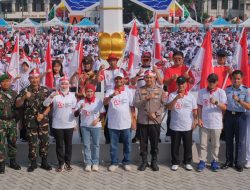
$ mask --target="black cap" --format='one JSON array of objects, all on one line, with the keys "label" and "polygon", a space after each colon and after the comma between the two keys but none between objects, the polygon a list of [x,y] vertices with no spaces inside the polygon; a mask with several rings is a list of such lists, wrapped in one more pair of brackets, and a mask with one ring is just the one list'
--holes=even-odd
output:
[{"label": "black cap", "polygon": [[218,81],[218,75],[214,73],[213,73],[209,75],[207,79],[208,82],[214,82]]},{"label": "black cap", "polygon": [[179,76],[176,81],[177,84],[183,84],[187,82],[186,78],[182,76]]},{"label": "black cap", "polygon": [[223,49],[221,49],[217,51],[217,56],[222,57],[224,57],[228,55],[228,53]]}]

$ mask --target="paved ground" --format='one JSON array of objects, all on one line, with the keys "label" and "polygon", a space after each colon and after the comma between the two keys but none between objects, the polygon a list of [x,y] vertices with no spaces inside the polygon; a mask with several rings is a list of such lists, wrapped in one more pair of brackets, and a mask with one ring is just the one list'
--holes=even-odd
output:
[{"label": "paved ground", "polygon": [[234,170],[235,169],[221,170],[216,173],[213,172],[208,169],[201,173],[194,171],[189,172],[181,168],[175,172],[171,171],[167,165],[160,165],[160,172],[154,172],[148,169],[144,172],[139,172],[136,165],[132,165],[132,172],[126,172],[120,167],[113,173],[107,171],[107,165],[102,165],[99,172],[94,172],[88,173],[84,171],[81,164],[74,164],[73,167],[74,167],[73,171],[69,172],[56,173],[54,169],[49,172],[39,169],[35,170],[35,172],[31,173],[26,172],[27,165],[23,166],[21,171],[15,171],[7,167],[6,175],[0,175],[0,190],[28,190],[33,189],[41,190],[45,189],[66,190],[76,190],[80,189],[89,190],[109,190],[113,189],[122,190],[140,190],[156,190],[176,189],[195,190],[215,190],[219,189],[246,190],[250,190],[250,169],[240,173]]}]

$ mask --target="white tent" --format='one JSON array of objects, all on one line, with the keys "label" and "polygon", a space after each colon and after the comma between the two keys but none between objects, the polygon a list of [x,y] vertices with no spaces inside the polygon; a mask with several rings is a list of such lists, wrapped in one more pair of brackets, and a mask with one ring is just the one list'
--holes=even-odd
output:
[{"label": "white tent", "polygon": [[192,17],[188,17],[186,20],[181,23],[177,24],[177,27],[203,27],[203,24],[199,23],[191,18]]},{"label": "white tent", "polygon": [[250,27],[250,18],[248,18],[248,19],[243,22],[244,23],[239,24],[240,27]]},{"label": "white tent", "polygon": [[123,24],[124,28],[132,28],[134,22],[135,19],[136,22],[137,27],[147,27],[135,18],[134,20],[133,18],[133,20],[126,24]]},{"label": "white tent", "polygon": [[62,26],[60,27],[70,26],[70,24],[62,21],[56,17],[51,20],[47,22],[42,24],[43,27],[47,27]]},{"label": "white tent", "polygon": [[[159,26],[160,28],[167,27],[174,27],[175,25],[167,21],[162,17],[161,17],[159,18],[158,19]],[[155,25],[155,23],[153,23],[149,24],[150,27],[154,27]]]},{"label": "white tent", "polygon": [[26,18],[25,20],[18,24],[13,27],[18,28],[34,28],[39,27],[39,23],[36,22],[31,20],[32,19]]}]

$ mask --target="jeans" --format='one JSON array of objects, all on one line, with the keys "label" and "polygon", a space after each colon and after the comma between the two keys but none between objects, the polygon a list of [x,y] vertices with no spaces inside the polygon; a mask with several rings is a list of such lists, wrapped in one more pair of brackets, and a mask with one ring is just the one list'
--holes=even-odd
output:
[{"label": "jeans", "polygon": [[121,135],[121,137],[123,145],[123,155],[124,157],[122,161],[123,164],[126,165],[130,164],[131,146],[131,131],[129,127],[129,129],[119,130],[113,129],[109,129],[109,133],[111,142],[110,147],[111,165],[118,165],[119,161],[118,157],[118,153],[119,139]]},{"label": "jeans", "polygon": [[[99,156],[100,144],[99,146],[100,138],[101,128],[97,127],[96,128],[90,127],[85,127],[81,126],[81,129],[83,137],[83,145],[84,161],[86,165],[99,165]],[[92,147],[91,145],[92,143]]]}]

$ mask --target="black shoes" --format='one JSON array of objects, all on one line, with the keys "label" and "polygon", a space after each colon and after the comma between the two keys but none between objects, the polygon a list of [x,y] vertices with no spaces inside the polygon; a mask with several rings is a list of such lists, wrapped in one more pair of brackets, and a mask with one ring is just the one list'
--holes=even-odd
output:
[{"label": "black shoes", "polygon": [[5,162],[3,161],[4,162],[0,162],[0,174],[4,174],[5,172]]},{"label": "black shoes", "polygon": [[19,164],[17,164],[15,159],[10,159],[10,168],[14,169],[15,170],[21,170],[21,168]]},{"label": "black shoes", "polygon": [[153,161],[155,162],[151,162],[151,169],[154,171],[159,171],[159,166],[158,168],[157,162]]},{"label": "black shoes", "polygon": [[138,168],[139,171],[145,171],[145,170],[149,165],[147,161],[143,161],[139,167]]},{"label": "black shoes", "polygon": [[42,158],[41,168],[48,171],[52,170],[52,168],[48,163],[46,158]]},{"label": "black shoes", "polygon": [[221,169],[228,169],[229,167],[233,167],[233,163],[227,162],[221,166]]},{"label": "black shoes", "polygon": [[241,172],[243,172],[243,166],[239,164],[236,164],[235,167],[236,171]]},{"label": "black shoes", "polygon": [[29,166],[27,170],[29,172],[33,172],[36,168],[37,170],[37,164],[36,160],[32,160],[31,163],[31,165]]}]

